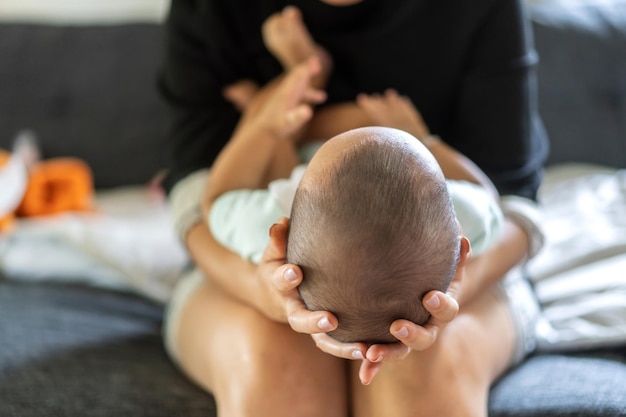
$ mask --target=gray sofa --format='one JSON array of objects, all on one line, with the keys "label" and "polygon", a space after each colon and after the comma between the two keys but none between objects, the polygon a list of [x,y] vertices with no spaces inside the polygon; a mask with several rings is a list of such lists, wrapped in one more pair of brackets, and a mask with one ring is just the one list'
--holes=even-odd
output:
[{"label": "gray sofa", "polygon": [[[160,335],[163,306],[140,296],[77,284],[29,283],[0,276],[0,417],[59,416],[215,416],[215,401],[178,372],[166,356]],[[155,79],[160,57],[161,30],[157,24],[134,24],[74,27],[0,23],[0,148],[8,148],[16,132],[26,127],[37,132],[44,157],[71,155],[83,158],[92,166],[99,189],[147,182],[163,165],[160,149],[164,135],[166,112],[156,93]],[[626,2],[602,6],[583,6],[565,9],[541,4],[533,9],[536,47],[540,55],[539,78],[541,112],[552,141],[551,164],[572,161],[600,163],[626,168]],[[574,353],[536,354],[502,377],[493,387],[489,407],[491,416],[541,417],[556,416],[626,416],[626,346]]]}]

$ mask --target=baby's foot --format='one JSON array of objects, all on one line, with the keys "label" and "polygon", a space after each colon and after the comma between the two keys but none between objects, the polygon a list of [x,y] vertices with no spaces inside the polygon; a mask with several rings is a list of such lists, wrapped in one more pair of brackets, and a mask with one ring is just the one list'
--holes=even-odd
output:
[{"label": "baby's foot", "polygon": [[251,80],[243,79],[233,84],[229,85],[223,89],[223,95],[225,99],[231,103],[242,113],[252,102],[259,90],[258,85]]},{"label": "baby's foot", "polygon": [[428,127],[423,120],[420,113],[409,98],[405,96],[401,96],[394,90],[390,89],[385,91],[384,95],[376,94],[371,95],[361,94],[357,97],[357,103],[368,115],[375,124],[386,127],[390,127],[403,130],[413,135],[419,139],[422,139],[431,135]]},{"label": "baby's foot", "polygon": [[270,52],[276,57],[283,67],[287,71],[295,67],[299,64],[314,56],[318,57],[321,67],[321,75],[327,77],[331,70],[332,64],[332,60],[328,52],[314,41],[303,22],[301,14],[298,8],[293,6],[287,6],[280,12],[274,14],[265,21],[262,28],[262,34],[265,45]]}]

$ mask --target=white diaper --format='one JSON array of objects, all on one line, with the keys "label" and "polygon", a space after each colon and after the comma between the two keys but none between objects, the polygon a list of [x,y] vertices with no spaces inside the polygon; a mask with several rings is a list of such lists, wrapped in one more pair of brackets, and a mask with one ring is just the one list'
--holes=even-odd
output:
[{"label": "white diaper", "polygon": [[167,306],[164,319],[163,332],[164,341],[167,352],[173,361],[178,364],[178,353],[176,343],[182,312],[189,299],[202,284],[204,280],[204,275],[199,269],[195,268],[181,278],[174,288],[171,298]]},{"label": "white diaper", "polygon": [[510,271],[505,278],[494,286],[494,291],[496,295],[502,298],[508,307],[511,319],[515,328],[516,336],[513,359],[513,364],[519,364],[526,356],[534,351],[536,347],[536,328],[541,325],[542,318],[538,301],[535,293],[530,282],[526,279],[524,269],[521,265]]}]

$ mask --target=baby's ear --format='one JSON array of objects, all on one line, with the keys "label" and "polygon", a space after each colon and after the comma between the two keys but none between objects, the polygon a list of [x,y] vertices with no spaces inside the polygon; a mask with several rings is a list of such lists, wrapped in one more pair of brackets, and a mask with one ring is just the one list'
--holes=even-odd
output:
[{"label": "baby's ear", "polygon": [[471,244],[469,240],[466,236],[461,235],[460,242],[460,252],[458,268],[464,266],[470,261],[471,257]]},{"label": "baby's ear", "polygon": [[262,261],[286,260],[288,228],[288,219],[285,217],[279,220],[270,227],[269,232],[269,241],[267,246],[264,251]]},{"label": "baby's ear", "polygon": [[289,218],[285,217],[282,217],[275,223],[270,227],[269,232],[270,242],[276,245],[282,246],[286,246],[288,236],[289,228]]},{"label": "baby's ear", "polygon": [[458,283],[463,280],[465,266],[468,264],[471,258],[471,245],[469,240],[466,236],[461,235],[460,239],[459,258],[457,265],[456,271],[452,281]]}]

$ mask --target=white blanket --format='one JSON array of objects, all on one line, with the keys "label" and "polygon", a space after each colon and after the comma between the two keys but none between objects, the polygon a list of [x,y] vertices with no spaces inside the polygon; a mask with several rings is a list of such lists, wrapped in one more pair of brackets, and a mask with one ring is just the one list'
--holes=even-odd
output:
[{"label": "white blanket", "polygon": [[590,348],[626,344],[626,170],[617,170],[587,165],[564,165],[550,170],[540,190],[539,199],[542,206],[542,221],[546,236],[546,247],[529,265],[529,272],[548,323],[538,330],[538,347],[543,350],[556,350]]},{"label": "white blanket", "polygon": [[21,220],[13,233],[0,239],[0,267],[8,278],[27,280],[76,282],[136,292],[162,302],[168,299],[173,286],[188,262],[186,253],[174,233],[171,223],[169,208],[163,199],[150,193],[147,189],[136,187],[97,193],[96,200],[97,213],[70,213],[57,216]]}]

